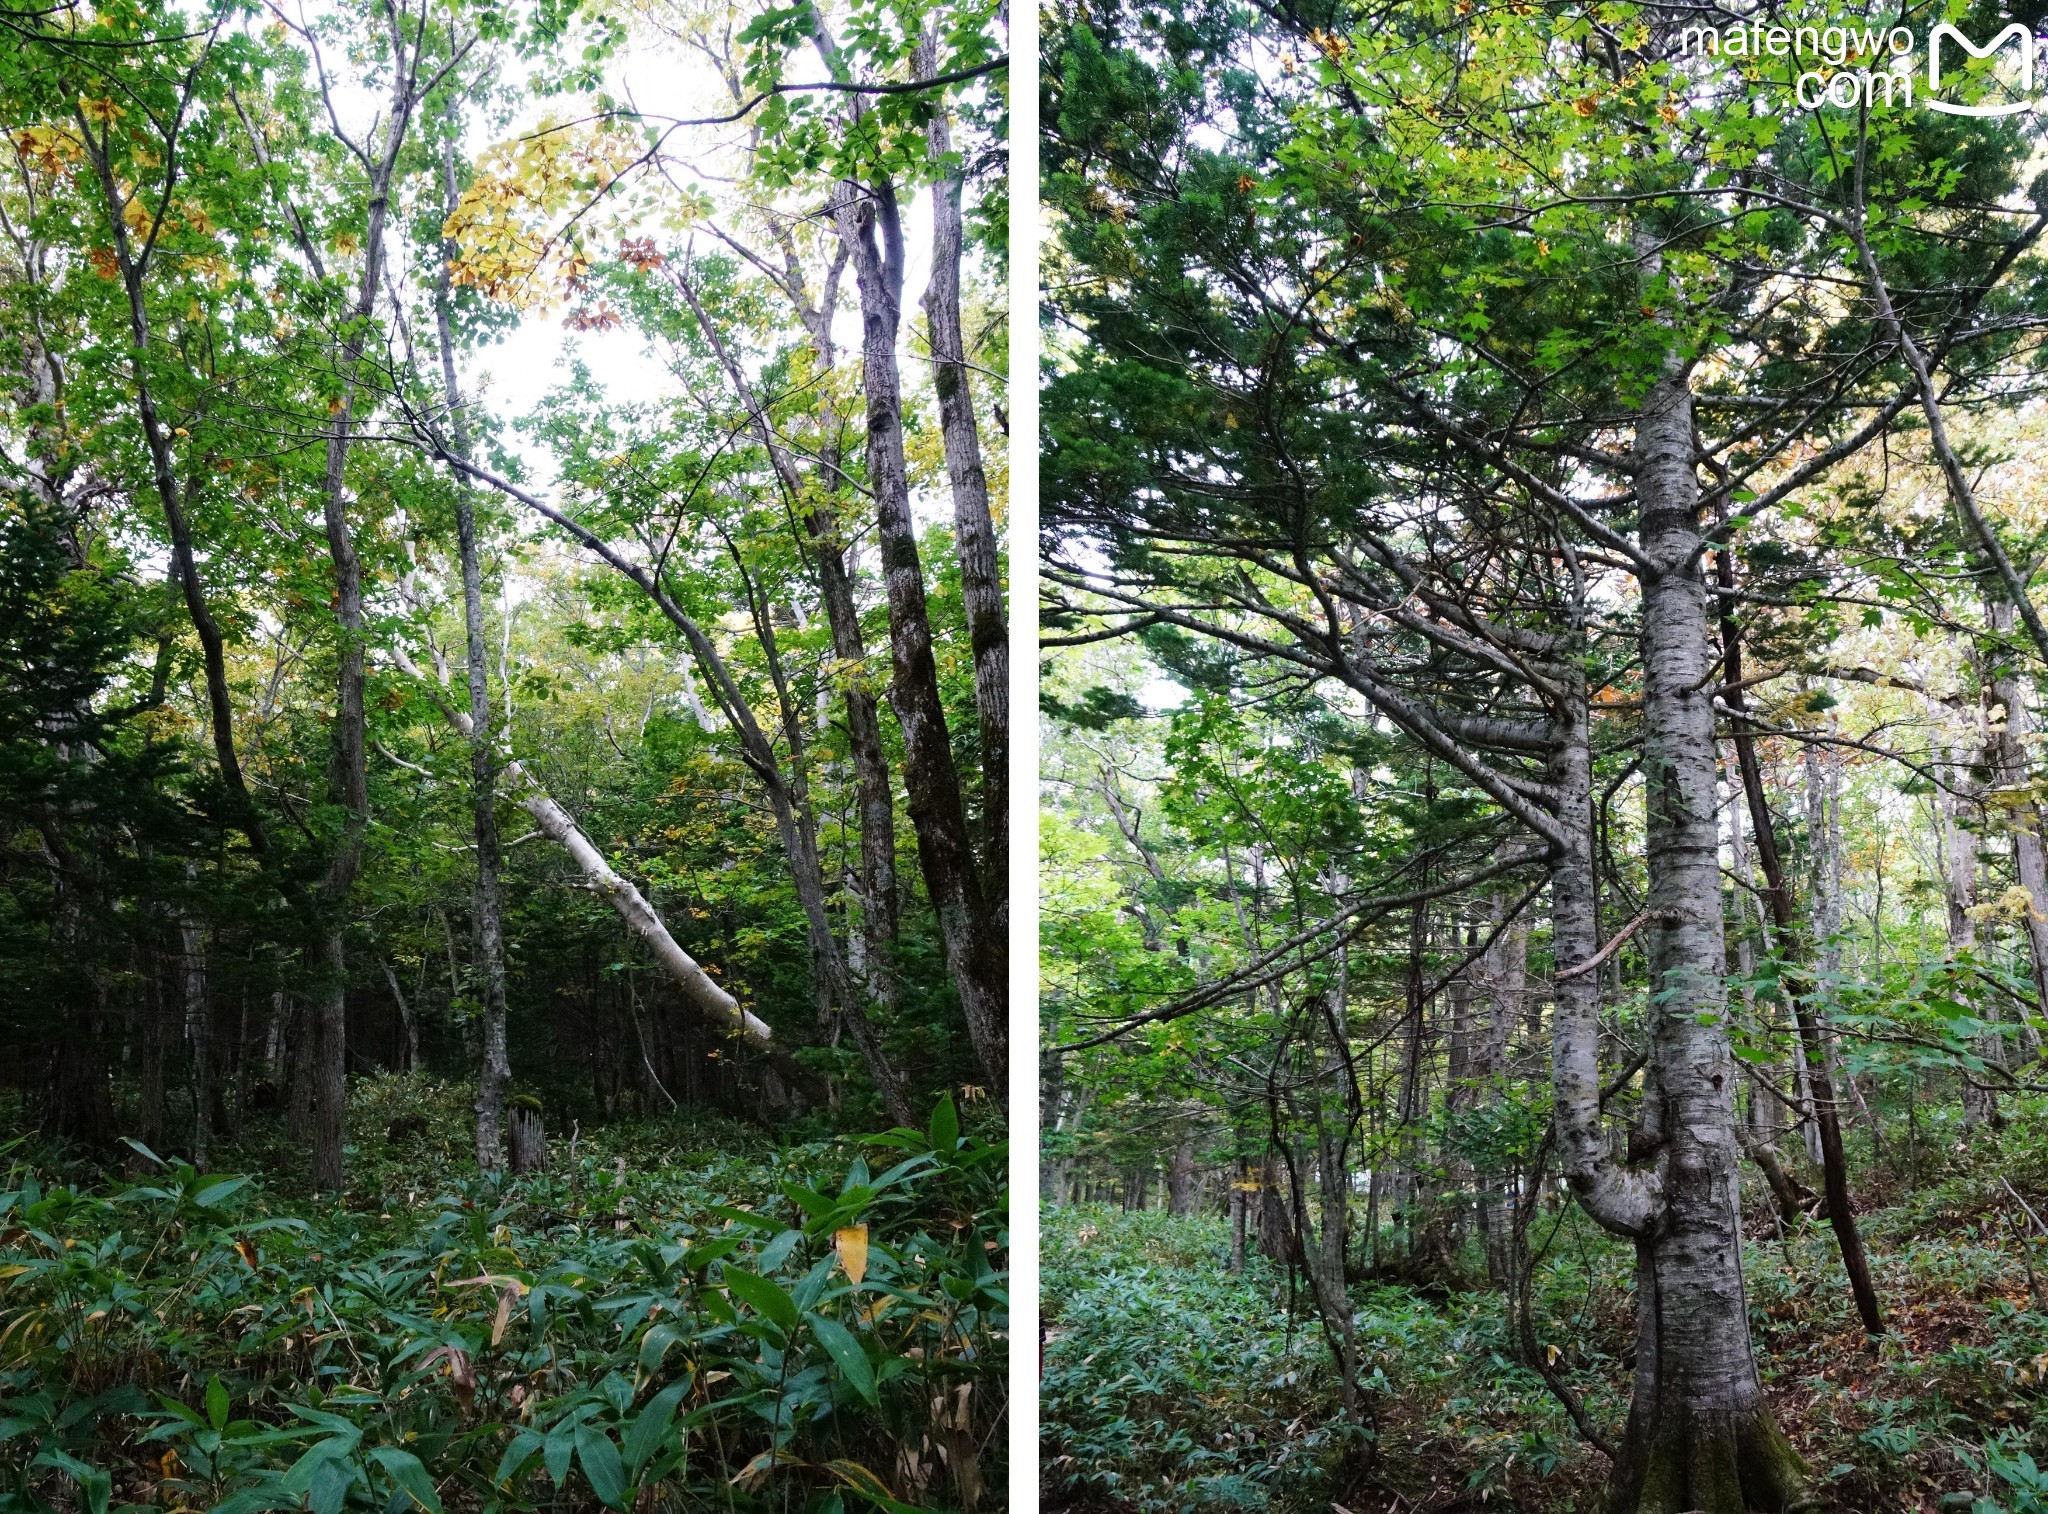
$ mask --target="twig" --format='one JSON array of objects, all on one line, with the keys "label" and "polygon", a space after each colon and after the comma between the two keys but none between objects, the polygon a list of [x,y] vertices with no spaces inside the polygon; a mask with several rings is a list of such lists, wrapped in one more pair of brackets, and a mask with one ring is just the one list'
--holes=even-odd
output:
[{"label": "twig", "polygon": [[[1594,956],[1574,966],[1556,971],[1555,978],[1560,981],[1582,975],[1597,968],[1612,955],[1641,927],[1653,919],[1653,911],[1645,910],[1621,928]],[[1667,923],[1671,917],[1664,917]]]},{"label": "twig", "polygon": [[1999,1180],[2036,1226],[2042,1230],[2044,1236],[2048,1236],[2048,1223],[2044,1223],[2040,1217],[2001,1173]]}]

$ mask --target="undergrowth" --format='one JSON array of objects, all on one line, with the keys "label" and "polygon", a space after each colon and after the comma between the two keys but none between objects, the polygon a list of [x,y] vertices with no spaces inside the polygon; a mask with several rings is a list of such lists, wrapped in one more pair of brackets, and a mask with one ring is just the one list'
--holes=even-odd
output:
[{"label": "undergrowth", "polygon": [[[1351,1289],[1366,1391],[1360,1426],[1347,1438],[1333,1369],[1307,1296],[1275,1264],[1253,1256],[1241,1277],[1227,1272],[1228,1234],[1224,1221],[1090,1206],[1047,1211],[1044,1242],[1043,1498],[1048,1511],[1178,1514],[1217,1508],[1378,1511],[1506,1510],[1558,1514],[1595,1507],[1608,1470],[1516,1348],[1503,1294],[1480,1283],[1447,1292],[1362,1283]],[[1829,1229],[1809,1222],[1782,1236],[1760,1204],[1750,1214],[1744,1268],[1761,1372],[1779,1423],[1814,1470],[1815,1508],[1842,1514],[1955,1509],[1977,1514],[2048,1514],[2048,1246],[2023,1247],[2005,1180],[2029,1196],[2048,1189],[2029,1125],[2016,1118],[2003,1139],[1950,1150],[1917,1187],[1895,1187],[1890,1207],[1865,1215],[1864,1232],[1891,1332],[1873,1351],[1862,1335]],[[1609,1438],[1618,1438],[1626,1410],[1633,1327],[1632,1254],[1572,1211],[1547,1207],[1533,1224],[1537,1339]]]},{"label": "undergrowth", "polygon": [[972,1507],[1001,1501],[1008,1305],[1003,1143],[965,1132],[949,1099],[926,1128],[780,1147],[717,1122],[675,1121],[555,1142],[555,1170],[497,1186],[462,1177],[460,1092],[399,1079],[356,1091],[354,1187],[342,1203],[289,1201],[258,1180],[137,1151],[132,1180],[90,1180],[14,1149],[0,1185],[0,1511],[255,1510],[651,1510],[796,1511]]}]

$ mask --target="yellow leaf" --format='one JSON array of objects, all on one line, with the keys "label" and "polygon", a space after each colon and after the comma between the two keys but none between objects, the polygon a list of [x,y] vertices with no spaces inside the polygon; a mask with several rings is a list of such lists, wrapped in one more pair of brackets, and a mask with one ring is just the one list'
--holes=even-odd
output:
[{"label": "yellow leaf", "polygon": [[868,1230],[865,1224],[840,1228],[835,1232],[834,1243],[841,1266],[851,1282],[857,1287],[862,1283],[866,1271],[868,1252]]},{"label": "yellow leaf", "polygon": [[490,1343],[495,1347],[501,1342],[508,1328],[514,1302],[518,1291],[516,1285],[506,1287],[501,1295],[495,1317]]}]

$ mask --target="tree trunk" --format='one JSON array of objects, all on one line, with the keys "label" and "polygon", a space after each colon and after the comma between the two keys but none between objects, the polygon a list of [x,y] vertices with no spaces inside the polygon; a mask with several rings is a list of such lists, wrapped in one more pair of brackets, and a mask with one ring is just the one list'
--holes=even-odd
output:
[{"label": "tree trunk", "polygon": [[1193,1132],[1183,1134],[1175,1148],[1168,1176],[1168,1206],[1170,1213],[1177,1217],[1187,1217],[1194,1214],[1199,1191],[1195,1161]]},{"label": "tree trunk", "polygon": [[1289,1217],[1286,1184],[1278,1154],[1269,1147],[1263,1156],[1257,1180],[1258,1210],[1256,1225],[1257,1243],[1260,1253],[1283,1265],[1292,1264],[1296,1255]]},{"label": "tree trunk", "polygon": [[[1512,1032],[1522,1015],[1527,991],[1527,924],[1519,918],[1502,926],[1504,913],[1513,906],[1510,897],[1502,893],[1493,900],[1493,926],[1500,932],[1480,960],[1478,982],[1485,1004],[1485,1016],[1475,1025],[1467,1055],[1468,1076],[1476,1097],[1497,1107],[1506,1099],[1506,1048]],[[1486,1255],[1489,1281],[1505,1286],[1512,1278],[1512,1227],[1505,1187],[1515,1175],[1496,1171],[1479,1174],[1477,1217]]]},{"label": "tree trunk", "polygon": [[[850,670],[846,696],[849,744],[855,767],[859,811],[869,988],[884,1011],[894,1010],[897,1001],[894,955],[898,934],[893,791],[874,698],[861,679],[866,655],[838,522],[824,505],[805,512],[836,655]],[[851,1031],[889,1115],[903,1125],[915,1123],[902,1080],[866,1015],[830,922],[815,822],[798,767],[793,779],[785,771],[707,637],[659,594],[657,600],[686,636],[696,660],[736,730],[749,766],[764,785],[808,924],[819,988]],[[794,458],[778,437],[742,366],[730,351],[688,278],[679,273],[675,279],[708,343],[719,359],[795,511],[807,493]],[[799,300],[799,310],[828,370],[832,365],[831,312]],[[793,765],[801,758],[796,721],[785,713]],[[772,629],[763,617],[760,635],[773,664]],[[838,477],[836,455],[827,458],[834,483]],[[836,270],[827,288],[837,288]]]},{"label": "tree trunk", "polygon": [[[1963,825],[1964,796],[1937,787],[1933,796],[1936,837],[1944,884],[1948,929],[1948,960],[1975,954],[1977,922],[1971,911],[1976,906],[1976,835]],[[1966,1071],[1962,1079],[1961,1098],[1965,1129],[1995,1122],[1999,1118],[1994,1094]],[[1967,763],[1946,764],[1948,781],[1967,794],[1971,787]],[[1979,1054],[1990,1060],[2002,1060],[2002,1050],[1996,1032],[1978,1039]],[[1928,707],[1929,724],[1939,730],[1939,711],[1930,699]],[[1976,1005],[1978,1015],[1996,1018],[1996,1006]]]},{"label": "tree trunk", "polygon": [[[1292,1233],[1299,1261],[1338,1373],[1339,1407],[1346,1424],[1360,1423],[1359,1354],[1353,1311],[1347,1288],[1349,1189],[1348,1150],[1362,1113],[1355,1085],[1346,1077],[1341,996],[1329,1014],[1327,1048],[1320,1016],[1311,1008],[1306,1043],[1295,1067],[1307,1092],[1286,1094],[1286,1125],[1277,1101],[1271,1107],[1271,1136],[1284,1161]],[[1321,1098],[1321,1088],[1333,1076],[1343,1089],[1343,1117],[1335,1120]],[[1288,1137],[1290,1129],[1313,1134],[1312,1151]],[[1317,1206],[1312,1212],[1306,1165],[1314,1166]]]},{"label": "tree trunk", "polygon": [[1240,1275],[1244,1272],[1247,1234],[1248,1191],[1252,1188],[1248,1178],[1248,1163],[1240,1156],[1232,1163],[1228,1209],[1230,1240],[1228,1271],[1233,1275]]},{"label": "tree trunk", "polygon": [[[1883,1334],[1884,1324],[1853,1211],[1835,1096],[1813,1001],[1813,984],[1805,976],[1789,971],[1784,982],[1798,1032],[1794,1048],[1813,1130],[1818,1139],[1829,1217],[1865,1329],[1871,1335]],[[1731,728],[1777,936],[1777,954],[1789,970],[1798,966],[1802,948],[1791,894],[1765,795],[1751,731],[1743,715],[1741,636],[1738,622],[1724,614],[1720,626],[1727,702],[1735,715]],[[1726,553],[1719,555],[1722,587],[1732,587],[1732,563]]]},{"label": "tree trunk", "polygon": [[143,966],[139,1012],[141,1019],[141,1059],[137,1135],[142,1144],[161,1154],[166,1136],[166,1052],[163,970],[157,947],[146,938],[140,949]]},{"label": "tree trunk", "polygon": [[[1001,939],[1007,931],[1009,695],[1008,637],[999,560],[970,382],[960,301],[960,274],[963,242],[962,175],[945,164],[952,151],[948,118],[941,100],[926,128],[934,171],[932,265],[925,301],[934,380],[954,509],[956,550],[974,669],[981,752],[983,815],[981,878],[990,932]],[[937,71],[936,31],[926,33],[918,72],[926,76]]]},{"label": "tree trunk", "polygon": [[[2031,723],[2023,686],[2003,647],[1988,650],[1991,697],[1988,750],[1999,789],[2030,794],[2031,766],[2025,740]],[[2030,797],[2008,809],[2016,874],[2029,899],[2025,920],[2037,1000],[2048,1006],[2048,857],[2044,857],[2042,816],[2039,803]],[[1992,630],[2009,639],[2015,619],[2010,601],[1993,600],[1987,608]]]},{"label": "tree trunk", "polygon": [[181,950],[178,965],[185,1033],[192,1061],[192,1090],[193,1110],[192,1165],[204,1172],[210,1160],[214,1125],[215,1088],[211,1005],[208,993],[204,940],[196,922],[188,915],[181,915],[179,922]]},{"label": "tree trunk", "polygon": [[982,887],[967,831],[958,775],[940,695],[904,458],[899,375],[896,356],[904,272],[902,233],[893,183],[881,178],[862,200],[842,203],[837,224],[855,264],[862,313],[869,483],[875,494],[877,530],[889,607],[893,677],[889,693],[904,739],[906,787],[928,894],[940,924],[948,963],[992,1100],[1008,1102],[1006,943],[991,933]]},{"label": "tree trunk", "polygon": [[402,1044],[402,1071],[416,1070],[419,1063],[419,1029],[417,1017],[401,986],[394,968],[387,962],[380,964],[399,1013]]},{"label": "tree trunk", "polygon": [[359,869],[369,817],[363,573],[348,513],[344,479],[362,386],[358,377],[383,276],[384,245],[392,183],[414,105],[418,46],[408,52],[404,37],[394,34],[390,111],[381,152],[370,166],[361,280],[336,363],[343,389],[329,429],[321,490],[325,530],[334,573],[339,662],[328,796],[346,815],[342,834],[322,879],[320,897],[327,922],[320,948],[323,981],[319,986],[313,1177],[315,1188],[337,1189],[342,1185],[346,1111],[346,940],[342,919]]},{"label": "tree trunk", "polygon": [[[510,1081],[500,875],[500,844],[495,821],[495,761],[491,743],[486,636],[474,496],[467,477],[456,482],[455,506],[464,608],[474,843],[477,870],[473,891],[474,948],[483,1001],[483,1040],[474,1105],[476,1153],[479,1171],[489,1176],[503,1170],[504,1093]],[[457,376],[450,306],[451,269],[460,249],[445,239],[435,285],[435,319],[444,391],[455,448],[466,460],[470,453],[470,437]],[[458,200],[452,135],[442,148],[444,214],[452,216]],[[447,109],[451,129],[459,117],[451,96]]]},{"label": "tree trunk", "polygon": [[1777,1428],[1760,1388],[1748,1326],[1741,1268],[1733,1064],[1726,1031],[1710,626],[1702,571],[1692,398],[1686,376],[1674,370],[1652,387],[1637,419],[1635,448],[1640,548],[1651,566],[1643,582],[1644,770],[1647,818],[1650,1047],[1643,1102],[1644,1141],[1655,1156],[1645,1179],[1655,1210],[1637,1234],[1637,1353],[1631,1409],[1612,1484],[1612,1514],[1733,1514],[1786,1507],[1803,1490],[1805,1468]]}]

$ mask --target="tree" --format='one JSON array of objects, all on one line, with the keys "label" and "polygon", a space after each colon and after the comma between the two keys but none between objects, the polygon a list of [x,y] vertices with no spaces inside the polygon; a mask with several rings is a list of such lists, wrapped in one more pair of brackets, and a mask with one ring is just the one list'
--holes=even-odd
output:
[{"label": "tree", "polygon": [[[1990,208],[2012,187],[2021,138],[1931,114],[1789,113],[1769,72],[1683,50],[1682,18],[1650,10],[1617,25],[1565,8],[1538,8],[1527,25],[1475,26],[1450,7],[1261,18],[1190,8],[1133,8],[1066,18],[1047,77],[1048,182],[1062,218],[1055,310],[1074,336],[1046,402],[1052,613],[1109,616],[1104,632],[1137,633],[1189,683],[1342,685],[1544,849],[1554,954],[1550,1068],[1553,1144],[1581,1208],[1638,1247],[1636,1384],[1611,1491],[1615,1509],[1773,1508],[1799,1495],[1805,1471],[1771,1421],[1754,1368],[1735,1225],[1737,1126],[1719,851],[1717,730],[1742,681],[1716,652],[1714,607],[1769,602],[1785,591],[1753,547],[1748,581],[1709,585],[1710,553],[1744,545],[1923,403],[1927,359],[1960,388],[1995,393],[1998,361],[2032,317],[2003,305],[2006,279],[2038,235],[2032,215]],[[1647,955],[1641,1101],[1623,1161],[1603,1120],[1601,963],[1636,932]],[[1642,771],[1644,897],[1625,930],[1600,921],[1600,759],[1624,749]],[[1877,1330],[1838,1149],[1823,1136],[1843,1259]],[[1891,322],[1876,265],[1889,257],[1923,294],[1914,331]],[[1885,226],[1884,252],[1864,255],[1860,226]],[[1808,1070],[1824,1079],[1826,1049],[1815,1026]],[[1959,253],[1971,236],[1995,248],[1987,264]],[[1199,124],[1223,115],[1233,128],[1220,144]]]}]

